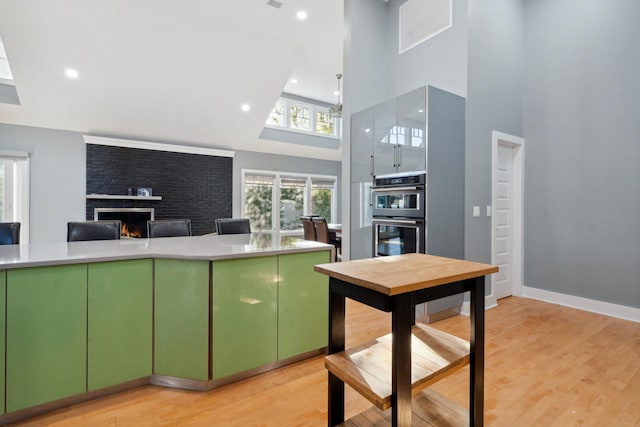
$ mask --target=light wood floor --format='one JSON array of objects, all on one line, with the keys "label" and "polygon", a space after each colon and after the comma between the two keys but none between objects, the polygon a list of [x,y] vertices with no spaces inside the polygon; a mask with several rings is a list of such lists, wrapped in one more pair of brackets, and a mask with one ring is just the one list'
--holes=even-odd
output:
[{"label": "light wood floor", "polygon": [[[485,424],[492,426],[640,426],[640,324],[532,300],[512,297],[500,301],[498,307],[487,311],[485,389]],[[312,359],[209,392],[191,392],[148,386],[79,405],[28,421],[20,425],[83,426],[326,426],[326,377],[322,356]],[[347,346],[374,338],[389,331],[390,317],[348,300],[347,311]],[[434,389],[467,407],[468,367],[435,384]],[[438,328],[468,339],[469,321],[467,317],[457,316],[435,324]],[[354,415],[371,405],[347,388],[346,416]]]}]

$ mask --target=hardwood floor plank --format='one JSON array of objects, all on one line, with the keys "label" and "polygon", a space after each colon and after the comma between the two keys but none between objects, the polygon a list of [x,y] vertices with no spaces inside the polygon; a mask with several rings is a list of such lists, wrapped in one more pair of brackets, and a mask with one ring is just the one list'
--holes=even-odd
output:
[{"label": "hardwood floor plank", "polygon": [[[485,424],[492,427],[563,426],[573,425],[598,426],[640,426],[640,324],[533,300],[512,297],[500,301],[497,307],[486,312]],[[17,424],[24,426],[257,426],[325,426],[327,422],[327,374],[323,355],[205,393],[148,386],[77,405]],[[346,347],[367,342],[390,332],[391,316],[347,300]],[[431,386],[436,391],[461,406],[468,407],[469,368],[465,367]],[[457,315],[431,326],[465,339],[469,339],[469,318]],[[349,419],[373,405],[346,386],[345,416]]]}]

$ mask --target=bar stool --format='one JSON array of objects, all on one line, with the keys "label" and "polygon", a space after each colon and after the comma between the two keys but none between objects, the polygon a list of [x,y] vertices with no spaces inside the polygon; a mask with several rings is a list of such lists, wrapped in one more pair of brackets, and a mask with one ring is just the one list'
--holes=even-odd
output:
[{"label": "bar stool", "polygon": [[192,235],[190,219],[173,219],[171,220],[151,220],[147,221],[147,235],[149,238],[170,237],[190,236]]},{"label": "bar stool", "polygon": [[218,235],[229,234],[250,234],[251,232],[250,223],[248,218],[224,218],[222,219],[216,219],[216,227]]},{"label": "bar stool", "polygon": [[0,245],[5,245],[20,244],[20,234],[21,222],[4,222],[0,224]]},{"label": "bar stool", "polygon": [[101,220],[99,221],[75,222],[68,222],[67,242],[80,241],[105,240],[119,240],[121,236],[121,228],[122,224],[120,220]]}]

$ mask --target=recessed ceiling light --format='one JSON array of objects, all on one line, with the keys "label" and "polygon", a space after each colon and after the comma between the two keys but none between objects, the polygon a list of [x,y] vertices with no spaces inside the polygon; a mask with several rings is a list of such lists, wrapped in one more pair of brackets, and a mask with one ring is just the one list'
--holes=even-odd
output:
[{"label": "recessed ceiling light", "polygon": [[242,111],[247,112],[250,110],[250,105],[245,103],[244,105],[243,103],[241,107]]},{"label": "recessed ceiling light", "polygon": [[65,75],[70,79],[77,79],[79,76],[79,74],[77,70],[71,68],[67,68],[65,71]]},{"label": "recessed ceiling light", "polygon": [[302,21],[306,19],[307,17],[308,16],[306,11],[302,10],[301,10],[296,13],[297,20],[298,19]]},{"label": "recessed ceiling light", "polygon": [[418,112],[420,113],[424,113],[424,109],[419,109]]},{"label": "recessed ceiling light", "polygon": [[294,78],[293,78],[290,80],[292,84],[296,84],[298,83],[298,79]]}]

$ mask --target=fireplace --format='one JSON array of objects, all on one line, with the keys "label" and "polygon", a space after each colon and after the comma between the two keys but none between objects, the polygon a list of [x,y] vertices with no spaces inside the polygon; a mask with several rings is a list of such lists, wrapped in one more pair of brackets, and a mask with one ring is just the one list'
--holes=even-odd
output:
[{"label": "fireplace", "polygon": [[147,238],[147,220],[154,220],[154,208],[94,208],[94,220],[121,220],[122,224],[121,233],[121,237],[126,238]]}]

